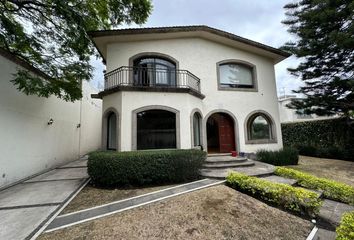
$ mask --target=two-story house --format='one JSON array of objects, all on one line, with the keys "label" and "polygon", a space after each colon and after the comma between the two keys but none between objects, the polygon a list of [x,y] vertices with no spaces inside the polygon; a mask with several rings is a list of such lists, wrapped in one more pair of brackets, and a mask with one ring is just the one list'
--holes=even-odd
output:
[{"label": "two-story house", "polygon": [[90,36],[106,64],[105,83],[104,90],[95,96],[103,100],[102,148],[122,151],[177,148],[185,149],[199,147],[211,153],[227,153],[233,150],[240,152],[254,152],[259,149],[278,149],[282,147],[282,141],[275,78],[274,65],[290,55],[278,49],[219,30],[205,26],[184,26],[178,27],[144,28],[89,32]]}]

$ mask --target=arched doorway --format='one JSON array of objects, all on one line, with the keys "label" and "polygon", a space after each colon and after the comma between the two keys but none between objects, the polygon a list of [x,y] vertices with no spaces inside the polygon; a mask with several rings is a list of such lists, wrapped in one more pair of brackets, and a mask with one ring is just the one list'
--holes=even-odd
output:
[{"label": "arched doorway", "polygon": [[207,120],[206,126],[207,134],[207,145],[209,153],[229,153],[236,150],[235,141],[234,121],[228,114],[224,113],[213,113]]},{"label": "arched doorway", "polygon": [[176,113],[164,110],[152,109],[154,110],[150,110],[142,111],[137,113],[137,150],[150,149],[169,149],[177,147],[176,140]]},{"label": "arched doorway", "polygon": [[117,117],[115,113],[114,112],[110,112],[107,116],[107,149],[110,150],[117,150]]}]

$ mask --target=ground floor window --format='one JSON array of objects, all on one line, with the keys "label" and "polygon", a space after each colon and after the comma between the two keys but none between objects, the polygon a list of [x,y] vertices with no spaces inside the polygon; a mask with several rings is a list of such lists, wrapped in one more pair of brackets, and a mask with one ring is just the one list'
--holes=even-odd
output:
[{"label": "ground floor window", "polygon": [[117,126],[116,121],[117,123],[117,117],[115,113],[113,112],[112,112],[108,114],[107,119],[107,149],[110,150],[116,150],[117,142]]},{"label": "ground floor window", "polygon": [[266,114],[261,112],[259,112],[250,116],[247,121],[247,140],[251,143],[265,143],[273,141],[275,141],[275,135],[274,124],[270,117]]},{"label": "ground floor window", "polygon": [[165,110],[148,110],[137,113],[137,150],[150,149],[161,149],[176,148],[176,114]]},{"label": "ground floor window", "polygon": [[194,146],[201,146],[201,118],[200,114],[196,112],[193,116],[193,136]]}]

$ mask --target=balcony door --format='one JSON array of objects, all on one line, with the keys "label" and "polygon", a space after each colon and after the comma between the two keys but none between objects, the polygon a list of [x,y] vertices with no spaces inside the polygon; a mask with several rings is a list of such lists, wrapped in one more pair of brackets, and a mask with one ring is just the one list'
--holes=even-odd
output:
[{"label": "balcony door", "polygon": [[136,59],[133,63],[134,72],[133,83],[136,86],[176,86],[176,64],[173,62],[166,59],[161,58],[157,57],[152,57],[143,57]]}]

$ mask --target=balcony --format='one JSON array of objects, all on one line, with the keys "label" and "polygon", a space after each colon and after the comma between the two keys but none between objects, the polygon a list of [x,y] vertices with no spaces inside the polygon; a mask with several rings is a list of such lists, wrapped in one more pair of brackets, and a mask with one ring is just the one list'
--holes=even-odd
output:
[{"label": "balcony", "polygon": [[116,91],[142,91],[165,92],[182,92],[191,94],[202,99],[205,97],[200,90],[200,79],[188,71],[178,69],[178,70],[150,68],[146,67],[133,67],[123,66],[105,74],[104,79],[104,91],[100,93],[101,97]]}]

